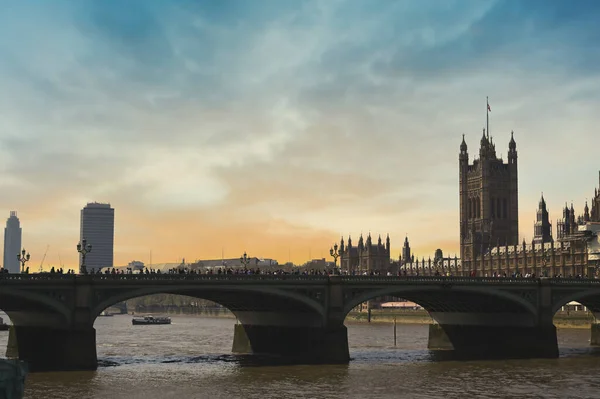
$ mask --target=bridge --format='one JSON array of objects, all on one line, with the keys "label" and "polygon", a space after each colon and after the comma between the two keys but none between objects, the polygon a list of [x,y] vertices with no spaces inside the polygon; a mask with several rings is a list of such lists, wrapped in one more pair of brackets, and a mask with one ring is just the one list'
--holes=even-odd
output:
[{"label": "bridge", "polygon": [[[452,349],[459,354],[509,358],[558,357],[558,348],[553,316],[563,305],[571,301],[578,301],[600,316],[600,280],[578,279],[479,278],[459,277],[301,275],[159,274],[109,275],[0,274],[0,308],[7,313],[14,325],[20,360],[28,361],[31,371],[66,370],[91,370],[97,368],[95,319],[106,308],[128,299],[158,293],[180,294],[214,301],[230,309],[238,318],[234,333],[233,352],[279,355],[299,362],[322,363],[344,363],[349,361],[348,339],[344,319],[351,310],[365,301],[382,296],[393,296],[407,299],[422,305],[437,323],[431,326],[428,345],[432,349]],[[592,324],[592,343],[600,342],[600,329]]]}]

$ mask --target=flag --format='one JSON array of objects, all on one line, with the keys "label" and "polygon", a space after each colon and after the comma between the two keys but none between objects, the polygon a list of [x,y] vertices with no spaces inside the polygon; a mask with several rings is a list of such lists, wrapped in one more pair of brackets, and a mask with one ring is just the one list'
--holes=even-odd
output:
[{"label": "flag", "polygon": [[491,108],[488,102],[487,107],[488,111],[491,112]]}]

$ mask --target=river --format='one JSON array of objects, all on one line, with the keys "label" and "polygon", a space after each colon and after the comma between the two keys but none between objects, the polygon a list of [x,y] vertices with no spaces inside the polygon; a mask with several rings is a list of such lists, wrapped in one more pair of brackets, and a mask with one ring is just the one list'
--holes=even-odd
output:
[{"label": "river", "polygon": [[[28,376],[25,399],[130,399],[261,398],[469,398],[600,398],[600,351],[589,347],[589,329],[559,329],[560,358],[551,360],[474,361],[437,361],[426,348],[428,329],[426,325],[398,324],[397,329],[397,347],[393,347],[393,326],[386,324],[350,324],[348,330],[352,361],[347,365],[317,366],[258,366],[247,358],[230,355],[234,320],[225,318],[173,317],[173,324],[162,326],[131,326],[131,316],[99,317],[95,324],[97,332],[97,349],[100,366],[96,372],[35,373]],[[6,348],[8,332],[0,332],[0,347]]]}]

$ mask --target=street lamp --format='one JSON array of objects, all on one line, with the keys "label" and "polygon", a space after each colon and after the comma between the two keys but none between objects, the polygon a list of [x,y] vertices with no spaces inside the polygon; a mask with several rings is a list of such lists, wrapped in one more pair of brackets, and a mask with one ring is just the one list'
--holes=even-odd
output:
[{"label": "street lamp", "polygon": [[241,263],[244,267],[244,269],[247,269],[247,265],[251,262],[251,258],[248,257],[246,252],[245,251],[242,257],[240,257],[240,261]]},{"label": "street lamp", "polygon": [[[338,251],[338,245],[336,242],[331,249],[330,247],[330,255],[333,257],[334,261],[334,271],[337,267],[337,260],[340,255],[340,254]],[[341,270],[341,266],[340,264],[340,268]]]},{"label": "street lamp", "polygon": [[92,246],[91,244],[87,244],[87,240],[84,238],[81,242],[77,244],[77,250],[81,255],[82,258],[81,263],[80,270],[80,274],[87,274],[87,268],[86,270],[85,260],[87,253],[91,252],[92,250]]},{"label": "street lamp", "polygon": [[25,273],[25,265],[30,259],[30,254],[23,248],[21,252],[17,254],[17,259],[21,264],[21,273]]}]

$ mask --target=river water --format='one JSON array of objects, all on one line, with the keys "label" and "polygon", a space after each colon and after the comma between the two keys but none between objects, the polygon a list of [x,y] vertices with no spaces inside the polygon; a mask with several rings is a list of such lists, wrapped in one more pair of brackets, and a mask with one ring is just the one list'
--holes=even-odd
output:
[{"label": "river water", "polygon": [[[231,355],[234,319],[173,316],[173,324],[164,326],[131,326],[131,316],[121,315],[112,317],[99,317],[96,322],[98,356],[101,366],[94,372],[36,373],[28,375],[25,397],[29,399],[128,399],[261,398],[521,398],[600,398],[600,351],[589,347],[589,329],[559,329],[560,358],[551,360],[474,361],[439,361],[426,349],[428,329],[426,325],[398,324],[397,329],[397,347],[393,346],[393,326],[381,324],[351,324],[348,329],[352,361],[347,365],[323,366],[259,366],[247,358]],[[0,347],[5,349],[8,332],[0,332]]]}]

